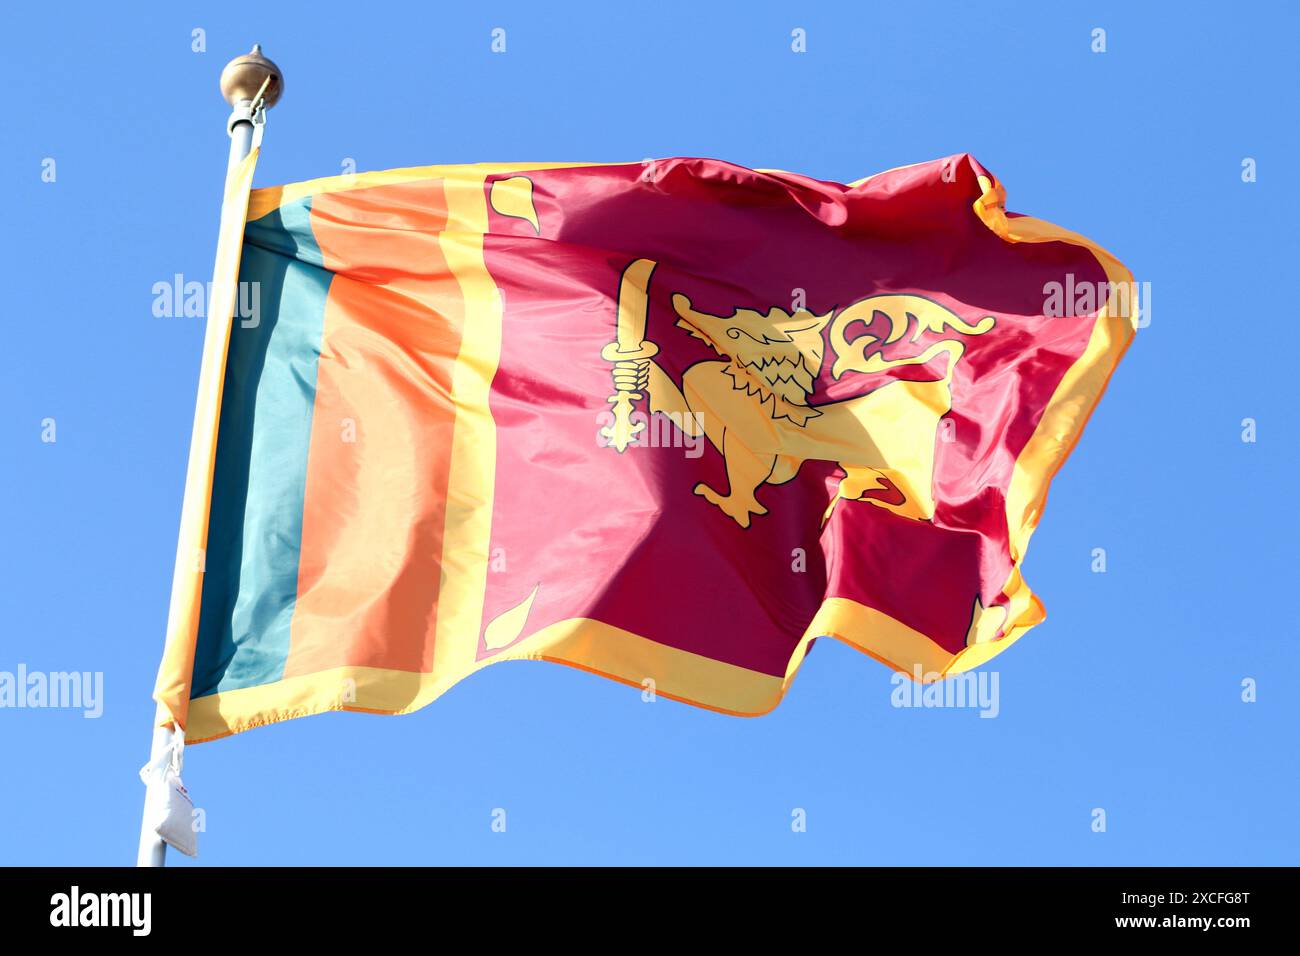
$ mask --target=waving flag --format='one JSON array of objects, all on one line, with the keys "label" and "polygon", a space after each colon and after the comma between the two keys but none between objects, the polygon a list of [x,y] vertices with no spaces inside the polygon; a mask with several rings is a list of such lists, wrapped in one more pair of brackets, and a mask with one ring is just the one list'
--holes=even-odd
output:
[{"label": "waving flag", "polygon": [[729,714],[760,715],[780,702],[813,638],[830,635],[924,681],[987,662],[1045,616],[1019,569],[1052,477],[1072,448],[1134,331],[1131,277],[1113,257],[1081,237],[1039,220],[1004,212],[1004,188],[972,158],[961,156],[887,172],[848,186],[695,158],[622,165],[492,165],[419,168],[325,179],[251,193],[222,385],[210,482],[202,472],[191,564],[179,559],[168,645],[156,692],[162,719],[179,722],[192,742],[323,710],[408,713],[484,665],[513,658],[557,661]]}]

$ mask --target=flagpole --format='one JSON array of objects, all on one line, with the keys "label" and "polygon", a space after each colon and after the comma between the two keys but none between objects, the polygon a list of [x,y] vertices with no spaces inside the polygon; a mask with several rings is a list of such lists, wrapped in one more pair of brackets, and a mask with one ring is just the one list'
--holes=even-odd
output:
[{"label": "flagpole", "polygon": [[[259,112],[274,106],[283,92],[283,76],[278,67],[262,55],[260,44],[255,44],[249,53],[231,60],[223,70],[220,79],[220,90],[232,109],[226,126],[230,141],[226,181],[251,151],[254,138],[254,121]],[[147,814],[142,823],[137,859],[137,867],[165,867],[167,843],[150,828]],[[169,724],[154,727],[149,763],[155,763],[170,753],[176,741],[173,727]],[[227,215],[223,201],[222,220]]]}]

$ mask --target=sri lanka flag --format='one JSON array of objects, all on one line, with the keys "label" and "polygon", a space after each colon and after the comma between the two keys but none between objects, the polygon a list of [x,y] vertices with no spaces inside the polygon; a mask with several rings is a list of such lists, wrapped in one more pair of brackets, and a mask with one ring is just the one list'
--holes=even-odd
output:
[{"label": "sri lanka flag", "polygon": [[[696,158],[617,165],[484,165],[415,168],[326,179],[251,192],[245,221],[228,222],[213,307],[218,319],[209,333],[165,658],[156,688],[161,722],[176,721],[194,742],[325,710],[409,713],[484,665],[511,659],[553,660],[728,714],[757,715],[777,706],[814,638],[831,635],[922,681],[981,665],[1045,617],[1019,569],[1053,476],[1077,440],[1136,327],[1131,276],[1112,256],[1080,236],[1037,219],[1004,212],[1004,187],[970,156],[954,156],[845,185]],[[236,174],[236,196],[248,195],[251,162]]]}]

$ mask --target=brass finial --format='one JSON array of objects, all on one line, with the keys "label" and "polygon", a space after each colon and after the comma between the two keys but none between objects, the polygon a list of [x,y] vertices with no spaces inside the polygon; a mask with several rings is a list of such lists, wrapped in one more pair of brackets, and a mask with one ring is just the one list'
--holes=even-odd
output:
[{"label": "brass finial", "polygon": [[266,109],[274,106],[282,94],[284,85],[283,76],[277,65],[262,54],[260,44],[255,44],[250,53],[235,58],[226,65],[220,77],[221,93],[232,107],[251,101],[269,78],[263,97],[263,104]]}]

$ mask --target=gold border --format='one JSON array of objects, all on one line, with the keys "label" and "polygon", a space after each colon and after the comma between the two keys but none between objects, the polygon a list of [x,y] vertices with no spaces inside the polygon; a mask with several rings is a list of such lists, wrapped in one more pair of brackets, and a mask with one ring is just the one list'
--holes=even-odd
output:
[{"label": "gold border", "polygon": [[1043,514],[1050,483],[1080,439],[1086,425],[1135,334],[1139,308],[1132,274],[1111,253],[1084,237],[1047,221],[1028,216],[1008,217],[1005,212],[1005,189],[994,177],[978,176],[983,191],[973,204],[974,211],[995,234],[1009,242],[1063,242],[1089,250],[1113,286],[1123,285],[1131,291],[1126,310],[1110,298],[1099,310],[1085,352],[1071,365],[1056,389],[1027,444],[1018,457],[1006,498],[1008,538],[1013,567],[1003,590],[1010,601],[1005,636],[993,642],[967,647],[949,672],[963,671],[989,660],[1047,617],[1043,605],[1024,581],[1020,569],[1031,536]]},{"label": "gold border", "polygon": [[606,163],[557,162],[553,163],[526,163],[520,164],[490,163],[412,167],[326,177],[296,183],[253,190],[250,198],[248,220],[253,221],[286,204],[315,195],[435,179],[445,180],[449,183],[475,181],[481,186],[488,176],[509,172],[524,172],[554,169],[596,166],[638,165],[638,163]]},{"label": "gold border", "polygon": [[[470,662],[447,673],[421,673],[369,667],[344,667],[196,699],[190,705],[187,744],[204,742],[277,722],[336,710],[391,715],[409,714],[426,706],[457,683],[485,667],[504,661],[535,660],[566,665],[642,689],[652,686],[656,695],[732,716],[757,717],[775,709],[787,693],[814,638],[836,638],[900,672],[927,684],[955,672],[963,654],[953,655],[922,634],[876,610],[844,598],[828,598],[794,650],[784,677],[769,675],[659,643],[599,621],[583,618],[566,620],[544,628],[492,658]],[[469,631],[476,643],[477,631]]]},{"label": "gold border", "polygon": [[339,710],[395,715],[415,712],[430,703],[456,683],[484,667],[508,660],[537,660],[564,664],[644,689],[650,679],[657,695],[743,717],[770,711],[780,701],[785,685],[782,679],[670,647],[592,619],[571,619],[546,627],[493,658],[472,663],[464,669],[438,678],[434,674],[363,667],[345,667],[192,700],[186,743],[204,742],[263,725],[314,714]]}]

